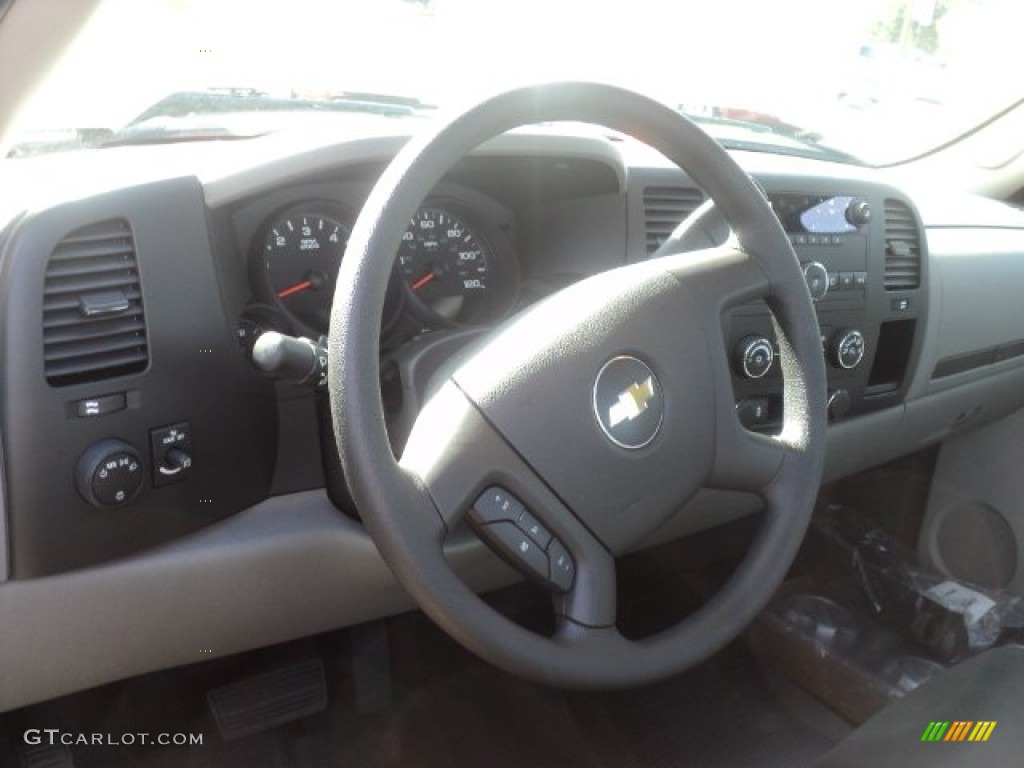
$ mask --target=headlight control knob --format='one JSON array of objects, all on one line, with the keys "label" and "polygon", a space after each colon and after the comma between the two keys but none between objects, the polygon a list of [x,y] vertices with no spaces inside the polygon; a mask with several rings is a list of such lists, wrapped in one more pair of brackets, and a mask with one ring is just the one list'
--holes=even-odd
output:
[{"label": "headlight control knob", "polygon": [[734,366],[737,374],[749,379],[760,379],[768,373],[774,361],[774,350],[770,341],[762,336],[752,335],[743,338],[738,344],[734,353]]},{"label": "headlight control knob", "polygon": [[120,440],[108,439],[95,444],[86,450],[78,461],[75,474],[75,481],[78,492],[88,502],[96,508],[110,508],[123,506],[133,500],[142,488],[145,474],[140,454],[130,445]]}]

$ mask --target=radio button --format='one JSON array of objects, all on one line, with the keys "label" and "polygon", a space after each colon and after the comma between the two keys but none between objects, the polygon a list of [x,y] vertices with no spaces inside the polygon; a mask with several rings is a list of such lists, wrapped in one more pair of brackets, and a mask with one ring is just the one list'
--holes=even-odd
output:
[{"label": "radio button", "polygon": [[547,581],[549,574],[548,554],[526,534],[511,522],[501,521],[477,528],[483,539],[505,559],[525,572],[543,581]]},{"label": "radio button", "polygon": [[559,540],[554,539],[547,552],[550,565],[549,583],[555,589],[562,592],[567,592],[572,587],[575,573],[575,565],[569,552]]},{"label": "radio button", "polygon": [[870,205],[866,200],[858,199],[851,202],[846,211],[846,218],[849,223],[858,228],[869,223],[872,218],[872,210]]},{"label": "radio button", "polygon": [[804,278],[813,301],[817,302],[825,296],[829,289],[829,277],[826,269],[820,262],[807,262],[802,265],[802,270]]},{"label": "radio button", "polygon": [[475,522],[482,525],[502,521],[516,522],[525,510],[524,505],[514,496],[506,490],[497,486],[492,486],[478,497],[469,513],[470,518]]}]

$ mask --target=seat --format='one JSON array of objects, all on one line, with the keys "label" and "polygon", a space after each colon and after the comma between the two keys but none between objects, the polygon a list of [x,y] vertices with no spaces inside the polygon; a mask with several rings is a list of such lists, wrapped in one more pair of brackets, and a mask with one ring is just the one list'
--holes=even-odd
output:
[{"label": "seat", "polygon": [[[933,768],[952,768],[956,766],[1018,766],[1024,764],[1024,646],[1004,646],[984,653],[941,673],[905,697],[895,701],[864,723],[827,754],[814,763],[814,768],[880,768],[918,766]],[[963,741],[922,741],[930,722],[972,722],[993,721],[997,723],[988,740],[982,743],[967,740],[975,726],[970,726]],[[946,733],[955,732],[951,724]]]}]

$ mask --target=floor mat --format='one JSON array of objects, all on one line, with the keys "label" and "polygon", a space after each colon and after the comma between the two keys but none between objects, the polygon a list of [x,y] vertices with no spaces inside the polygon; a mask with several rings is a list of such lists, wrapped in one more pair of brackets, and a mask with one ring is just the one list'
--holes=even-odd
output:
[{"label": "floor mat", "polygon": [[765,675],[743,648],[730,649],[696,670],[658,685],[618,693],[567,693],[524,683],[476,663],[467,664],[460,674],[412,694],[375,735],[372,727],[361,734],[364,749],[343,764],[382,766],[444,766],[450,768],[549,766],[560,768],[650,768],[690,766],[783,766],[790,768],[810,763],[848,733],[848,726],[803,693],[783,681]]},{"label": "floor mat", "polygon": [[[358,713],[347,664],[343,632],[322,637],[319,649],[330,648],[331,702],[326,712],[228,743],[222,740],[202,704],[205,676],[195,672],[192,680],[182,680],[170,671],[63,699],[59,705],[30,712],[39,727],[125,732],[156,729],[203,733],[202,746],[81,746],[72,748],[78,768],[481,768],[547,767],[558,768],[703,768],[753,766],[794,768],[811,763],[848,733],[850,727],[801,690],[762,669],[743,645],[735,644],[705,664],[669,681],[635,690],[600,693],[567,692],[528,683],[498,671],[465,653],[419,614],[401,621],[400,663],[396,665],[393,704],[375,715]],[[59,715],[76,712],[77,720]]]},{"label": "floor mat", "polygon": [[[386,708],[360,712],[352,669],[353,631],[342,630],[257,651],[139,677],[55,700],[0,718],[0,729],[8,731],[8,744],[0,738],[0,764],[4,747],[16,749],[25,728],[57,728],[74,733],[182,732],[202,735],[202,745],[72,746],[76,768],[572,768],[737,768],[741,766],[799,768],[825,753],[850,731],[849,726],[807,693],[760,666],[743,642],[737,642],[696,669],[659,684],[626,691],[595,693],[566,692],[529,683],[498,671],[466,652],[417,611],[388,619],[373,627],[387,637],[385,674],[361,678],[384,682]],[[206,692],[276,667],[312,658],[323,660],[330,695],[326,711],[233,741],[223,740],[206,707]],[[625,563],[628,578],[619,591],[634,608],[619,615],[638,634],[654,631],[692,610],[700,601],[684,588],[665,589],[665,584],[679,584],[679,564],[693,561],[676,550],[655,550]],[[534,631],[550,631],[550,598],[541,590],[522,585],[487,597],[497,609]]]}]

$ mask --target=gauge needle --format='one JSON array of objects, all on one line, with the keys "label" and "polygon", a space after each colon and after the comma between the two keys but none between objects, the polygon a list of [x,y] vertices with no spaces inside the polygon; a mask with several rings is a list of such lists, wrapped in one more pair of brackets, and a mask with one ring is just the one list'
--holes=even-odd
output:
[{"label": "gauge needle", "polygon": [[313,287],[314,283],[310,280],[305,280],[280,291],[276,294],[278,298],[284,298],[291,295]]},{"label": "gauge needle", "polygon": [[436,276],[434,272],[431,271],[413,283],[411,287],[414,291],[418,290],[429,283]]}]

